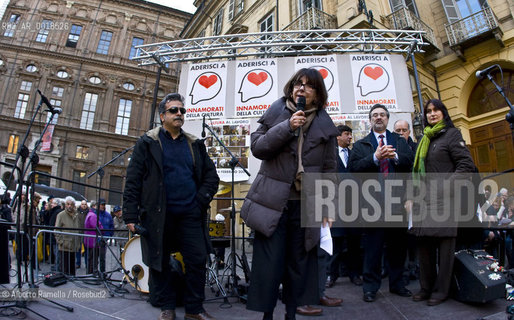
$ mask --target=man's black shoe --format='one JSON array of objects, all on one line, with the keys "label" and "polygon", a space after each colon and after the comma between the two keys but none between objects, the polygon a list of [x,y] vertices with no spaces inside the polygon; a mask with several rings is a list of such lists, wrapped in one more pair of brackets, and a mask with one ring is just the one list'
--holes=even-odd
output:
[{"label": "man's black shoe", "polygon": [[363,296],[363,300],[366,302],[374,302],[376,298],[376,293],[374,292],[365,292]]},{"label": "man's black shoe", "polygon": [[411,291],[404,287],[397,289],[391,289],[390,292],[397,295],[404,297],[411,297],[412,295]]},{"label": "man's black shoe", "polygon": [[363,281],[361,277],[359,276],[353,276],[355,277],[350,277],[350,281],[355,285],[357,286],[361,286],[363,285]]}]

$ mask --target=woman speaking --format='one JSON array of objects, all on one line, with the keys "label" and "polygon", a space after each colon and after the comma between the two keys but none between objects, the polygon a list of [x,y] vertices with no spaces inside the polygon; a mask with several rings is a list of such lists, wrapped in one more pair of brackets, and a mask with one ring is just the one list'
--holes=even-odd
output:
[{"label": "woman speaking", "polygon": [[[439,99],[432,99],[427,102],[424,111],[424,120],[425,124],[424,135],[418,146],[414,162],[413,170],[414,178],[425,182],[427,189],[424,199],[426,206],[426,212],[410,231],[417,236],[418,253],[420,268],[420,291],[413,295],[413,301],[419,301],[428,300],[427,304],[434,307],[447,299],[451,282],[457,231],[456,212],[454,203],[461,200],[454,197],[453,190],[447,190],[443,186],[458,179],[470,177],[475,168],[472,158],[460,132],[454,125],[444,104]],[[445,219],[438,219],[446,213],[448,214]]]},{"label": "woman speaking", "polygon": [[274,102],[264,115],[259,120],[260,125],[256,131],[251,134],[251,149],[254,156],[262,160],[259,172],[249,191],[241,210],[241,215],[249,227],[256,229],[253,251],[252,271],[247,306],[249,310],[264,312],[264,319],[272,319],[279,292],[279,285],[283,285],[282,300],[286,307],[286,319],[295,319],[296,306],[316,304],[320,301],[318,290],[317,247],[320,237],[320,228],[301,228],[301,204],[300,195],[301,179],[304,172],[336,172],[336,137],[339,133],[324,108],[328,96],[322,76],[316,69],[305,68],[298,71],[287,83],[284,88],[284,97]]}]

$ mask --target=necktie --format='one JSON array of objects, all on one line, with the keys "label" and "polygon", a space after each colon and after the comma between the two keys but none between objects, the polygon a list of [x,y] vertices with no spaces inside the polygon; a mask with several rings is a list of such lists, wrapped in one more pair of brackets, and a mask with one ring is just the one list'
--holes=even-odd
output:
[{"label": "necktie", "polygon": [[[388,175],[389,171],[389,163],[387,159],[383,159],[379,161],[380,171],[380,172],[384,174],[385,178]],[[380,140],[379,143],[379,147],[382,147],[384,144],[384,135],[380,134],[382,135],[379,135]]]},{"label": "necktie", "polygon": [[344,158],[345,162],[344,160],[345,163],[344,163],[346,167],[348,164],[348,148],[343,148],[342,150]]}]

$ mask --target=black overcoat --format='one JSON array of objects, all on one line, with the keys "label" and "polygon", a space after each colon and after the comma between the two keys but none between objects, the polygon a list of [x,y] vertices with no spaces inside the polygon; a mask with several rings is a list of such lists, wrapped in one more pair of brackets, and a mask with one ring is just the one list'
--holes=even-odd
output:
[{"label": "black overcoat", "polygon": [[[137,141],[128,166],[123,201],[123,215],[125,223],[140,223],[149,233],[141,238],[143,262],[151,268],[161,271],[162,265],[163,237],[166,212],[166,194],[163,171],[162,158],[162,147],[159,137],[160,126],[147,132]],[[188,133],[184,133],[193,156],[194,175],[197,191],[196,200],[205,216],[204,222],[207,218],[207,210],[212,199],[218,188],[219,179],[214,165],[207,153],[203,141]],[[212,251],[207,228],[203,223],[205,241],[208,249]]]},{"label": "black overcoat", "polygon": [[[474,216],[472,211],[476,210],[476,206],[469,203],[471,200],[466,197],[464,193],[457,200],[452,182],[457,179],[471,180],[471,175],[475,170],[475,166],[470,153],[459,130],[454,127],[444,129],[431,139],[428,152],[425,161],[425,167],[427,175],[424,180],[427,185],[427,191],[425,197],[426,209],[426,213],[420,221],[414,221],[414,225],[410,232],[417,236],[446,237],[457,237],[458,218],[456,218],[456,210],[460,210],[460,214],[467,216]],[[441,222],[434,216],[448,214],[448,219],[441,219]],[[450,186],[449,190],[444,189],[445,182]],[[416,213],[421,216],[422,213],[417,211],[417,207],[414,206]]]}]

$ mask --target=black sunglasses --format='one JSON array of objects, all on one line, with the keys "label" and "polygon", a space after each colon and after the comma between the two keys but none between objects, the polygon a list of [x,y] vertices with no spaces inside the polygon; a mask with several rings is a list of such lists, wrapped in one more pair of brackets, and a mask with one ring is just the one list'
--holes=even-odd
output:
[{"label": "black sunglasses", "polygon": [[180,107],[172,107],[164,111],[164,113],[168,112],[172,114],[177,114],[180,109],[181,114],[186,114],[186,108],[182,107],[178,108]]}]

